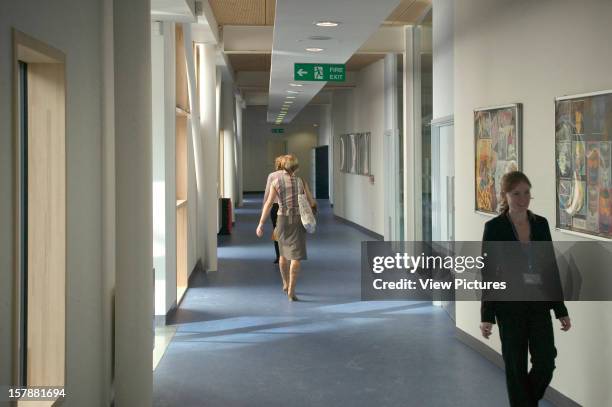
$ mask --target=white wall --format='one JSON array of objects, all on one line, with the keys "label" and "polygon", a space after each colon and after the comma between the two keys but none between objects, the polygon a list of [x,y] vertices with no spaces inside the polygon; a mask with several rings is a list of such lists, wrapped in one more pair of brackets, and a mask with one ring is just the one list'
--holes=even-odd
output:
[{"label": "white wall", "polygon": [[319,127],[317,146],[322,146],[329,145],[330,141],[332,137],[331,118],[331,104],[326,104],[324,105],[319,105],[320,113],[320,122],[318,123]]},{"label": "white wall", "polygon": [[[334,176],[333,190],[334,196],[334,214],[360,225],[381,235],[384,235],[383,210],[384,206],[383,183],[384,92],[384,62],[380,60],[364,68],[357,74],[356,87],[351,90],[334,91],[332,110],[332,124],[334,164],[333,172]],[[371,132],[371,167],[376,182],[372,186],[368,177],[361,175],[342,173],[338,169],[339,161],[338,135],[352,132],[367,132]]]},{"label": "white wall", "polygon": [[200,56],[199,66],[200,72],[199,118],[200,122],[200,134],[202,142],[203,166],[204,177],[203,182],[205,194],[204,199],[205,222],[203,222],[204,234],[207,238],[204,243],[205,247],[201,249],[204,254],[204,266],[207,271],[217,271],[217,241],[216,236],[219,229],[218,210],[218,173],[219,169],[218,160],[218,126],[219,122],[217,96],[221,86],[217,86],[217,69],[215,64],[216,56],[215,44],[199,44]]},{"label": "white wall", "polygon": [[241,97],[236,99],[236,105],[235,109],[236,113],[236,135],[237,153],[236,157],[237,169],[237,181],[235,185],[236,190],[235,193],[237,199],[236,206],[242,206],[243,202],[243,184],[244,180],[243,165],[243,137],[244,131],[243,120],[244,110],[243,106],[244,102]]},{"label": "white wall", "polygon": [[[243,142],[244,148],[243,159],[244,191],[264,191],[267,177],[273,165],[273,156],[271,162],[268,162],[268,142],[272,140],[287,140],[287,153],[295,154],[298,159],[300,167],[298,175],[311,185],[311,170],[312,164],[311,149],[317,145],[319,127],[312,126],[321,122],[319,106],[309,106],[303,109],[293,121],[286,125],[277,125],[266,123],[267,106],[248,106],[245,111],[244,118],[244,135]],[[285,132],[281,134],[271,134],[271,128],[284,128]]]},{"label": "white wall", "polygon": [[67,110],[67,260],[67,350],[66,357],[67,391],[70,395],[67,406],[98,405],[103,396],[103,359],[109,355],[102,355],[102,337],[101,256],[102,237],[101,232],[101,121],[102,103],[101,20],[102,2],[96,1],[63,0],[55,2],[36,2],[32,1],[0,2],[0,226],[0,320],[3,326],[0,330],[0,383],[11,384],[12,338],[13,294],[13,192],[12,91],[12,43],[10,27],[14,27],[61,50],[66,54]]},{"label": "white wall", "polygon": [[152,118],[153,140],[153,256],[155,271],[155,315],[166,315],[176,300],[176,213],[175,116],[176,99],[175,94],[175,25],[171,22],[164,22],[161,32],[154,23],[152,30],[152,95],[153,113]]},{"label": "white wall", "polygon": [[237,177],[236,155],[237,151],[236,116],[236,101],[234,95],[233,83],[224,80],[222,84],[221,105],[221,137],[223,137],[223,166],[224,183],[223,187],[224,193],[223,197],[230,198],[235,206],[237,199],[236,191]]},{"label": "white wall", "polygon": [[[490,218],[473,213],[474,175],[473,110],[478,107],[518,102],[523,103],[523,168],[532,181],[534,198],[531,208],[554,224],[555,215],[554,112],[554,97],[612,88],[610,70],[612,54],[609,50],[612,27],[609,20],[612,15],[612,3],[608,0],[587,0],[580,2],[568,0],[529,2],[524,1],[510,2],[502,0],[463,0],[460,7],[455,8],[454,89],[456,180],[456,240],[481,240],[484,222]],[[575,327],[565,334],[555,327],[555,340],[559,354],[552,386],[574,400],[586,406],[612,405],[612,394],[609,384],[612,380],[611,352],[610,303],[567,303]],[[459,302],[457,306],[457,326],[479,339],[479,304]],[[553,231],[553,240],[574,240],[581,239]],[[499,352],[500,348],[496,333],[491,341],[485,342]]]},{"label": "white wall", "polygon": [[[115,338],[115,383],[115,404],[119,406],[147,406],[152,404],[152,376],[151,361],[153,345],[152,317],[154,313],[152,244],[152,176],[151,43],[150,1],[146,0],[133,0],[129,2],[114,1],[113,6],[115,85],[115,114],[116,232]],[[78,365],[86,366],[79,356]],[[79,72],[88,73],[79,66]],[[73,323],[82,332],[83,327]],[[81,197],[77,197],[74,201],[79,203]],[[88,296],[92,293],[84,290]]]}]

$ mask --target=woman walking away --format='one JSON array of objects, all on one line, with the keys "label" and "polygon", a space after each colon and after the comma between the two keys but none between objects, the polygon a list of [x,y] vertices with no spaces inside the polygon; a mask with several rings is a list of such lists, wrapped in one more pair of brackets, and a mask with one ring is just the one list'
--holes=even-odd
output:
[{"label": "woman walking away", "polygon": [[[282,155],[275,158],[274,167],[275,171],[269,174],[267,179],[264,197],[263,202],[266,202],[270,192],[272,182],[276,176],[283,172],[283,161],[285,156]],[[279,208],[278,199],[278,195],[271,207],[270,216],[273,227],[273,231],[276,227],[277,219],[277,213]],[[274,263],[276,265],[279,261],[279,249],[278,242],[274,236],[274,246],[276,255]]]},{"label": "woman walking away", "polygon": [[[487,340],[492,332],[492,327],[497,319],[502,347],[502,354],[505,366],[507,389],[511,407],[537,407],[538,403],[552,379],[557,352],[554,345],[553,327],[550,313],[552,309],[559,320],[563,331],[567,331],[572,327],[564,301],[482,301],[480,331]],[[528,210],[531,197],[531,184],[526,175],[517,170],[503,175],[501,182],[501,214],[486,223],[483,238],[483,247],[493,245],[486,242],[517,242],[510,245],[521,245],[528,253],[533,241],[552,241],[548,221],[543,217],[534,214]],[[532,368],[528,371],[528,351],[531,355]],[[508,259],[514,264],[520,264],[521,259]],[[520,267],[511,271],[515,274],[520,273]],[[533,279],[525,279],[527,283]]]},{"label": "woman walking away", "polygon": [[270,192],[262,210],[260,221],[256,231],[257,237],[262,237],[264,224],[274,200],[278,197],[279,203],[278,216],[276,230],[279,245],[280,257],[279,262],[281,275],[283,280],[283,290],[286,290],[290,302],[299,300],[295,294],[295,287],[300,268],[300,261],[307,259],[306,246],[306,231],[301,222],[298,203],[298,193],[305,193],[308,201],[314,212],[316,212],[316,202],[312,197],[307,185],[303,180],[295,175],[299,165],[297,158],[293,155],[286,155],[283,161],[283,171],[272,180]]}]

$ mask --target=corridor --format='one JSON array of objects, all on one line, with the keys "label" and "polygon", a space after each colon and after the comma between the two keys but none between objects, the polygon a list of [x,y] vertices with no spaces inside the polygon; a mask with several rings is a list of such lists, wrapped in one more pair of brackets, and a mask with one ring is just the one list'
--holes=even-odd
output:
[{"label": "corridor", "polygon": [[456,328],[443,309],[419,302],[360,302],[360,242],[372,238],[334,219],[329,206],[322,207],[317,233],[309,236],[308,247],[309,260],[305,262],[296,288],[300,302],[290,303],[282,292],[276,264],[272,264],[274,250],[269,239],[270,225],[268,220],[265,237],[258,241],[254,233],[260,212],[261,195],[247,195],[244,207],[236,210],[236,226],[232,235],[219,237],[219,272],[197,275],[182,303],[175,319],[176,334],[154,373],[154,406],[160,406],[376,406],[422,406],[425,399],[428,406],[487,406],[504,404],[506,398],[503,371],[454,338]]}]

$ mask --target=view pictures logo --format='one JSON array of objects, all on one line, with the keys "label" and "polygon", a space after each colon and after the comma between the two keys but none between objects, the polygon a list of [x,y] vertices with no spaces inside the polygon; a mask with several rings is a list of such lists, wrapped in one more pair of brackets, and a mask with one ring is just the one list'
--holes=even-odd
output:
[{"label": "view pictures logo", "polygon": [[414,273],[420,269],[426,270],[437,269],[453,270],[458,273],[474,269],[482,270],[485,266],[484,259],[487,255],[485,252],[482,256],[427,256],[423,253],[417,256],[413,256],[406,253],[396,253],[395,256],[376,256],[372,258],[372,272],[376,274],[382,273],[386,270],[405,270]]}]

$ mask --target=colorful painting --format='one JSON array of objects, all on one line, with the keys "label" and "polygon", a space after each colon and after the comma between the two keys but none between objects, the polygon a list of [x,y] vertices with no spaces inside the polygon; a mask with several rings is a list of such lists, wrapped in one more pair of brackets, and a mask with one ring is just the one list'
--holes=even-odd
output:
[{"label": "colorful painting", "polygon": [[479,109],[474,111],[475,163],[475,210],[486,213],[495,214],[499,212],[499,195],[501,178],[504,174],[521,168],[521,103],[503,106]]},{"label": "colorful painting", "polygon": [[557,227],[607,238],[612,238],[612,170],[611,162],[612,122],[612,91],[607,91],[588,94],[562,97],[555,100],[555,165],[557,192]]}]

